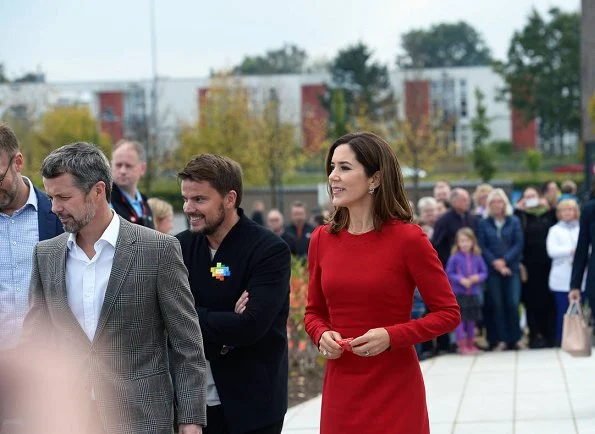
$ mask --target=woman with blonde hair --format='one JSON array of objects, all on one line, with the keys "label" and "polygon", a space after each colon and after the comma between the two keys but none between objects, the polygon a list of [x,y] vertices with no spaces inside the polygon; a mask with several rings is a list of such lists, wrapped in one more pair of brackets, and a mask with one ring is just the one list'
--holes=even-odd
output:
[{"label": "woman with blonde hair", "polygon": [[495,351],[500,351],[510,348],[523,349],[524,345],[521,340],[519,313],[519,308],[521,292],[520,263],[523,246],[523,235],[519,219],[512,214],[512,208],[505,192],[501,188],[496,188],[487,197],[485,218],[479,222],[478,239],[483,256],[488,266],[488,272],[486,298],[489,304],[492,316],[492,321],[486,321],[488,340]]},{"label": "woman with blonde hair", "polygon": [[174,214],[172,205],[165,201],[161,199],[157,198],[150,198],[147,202],[152,213],[155,227],[155,231],[156,230],[163,233],[169,234],[173,228],[173,220]]},{"label": "woman with blonde hair", "polygon": [[555,337],[557,346],[561,345],[563,318],[569,304],[568,297],[574,254],[578,241],[580,212],[577,202],[573,199],[562,199],[557,206],[557,217],[559,221],[553,226],[549,230],[546,241],[547,252],[552,260],[552,264],[549,276],[549,287],[554,297],[554,301],[556,306],[556,318]]},{"label": "woman with blonde hair", "polygon": [[485,212],[486,208],[486,201],[489,194],[494,188],[489,184],[485,183],[477,186],[473,194],[474,214],[479,216],[483,216]]}]

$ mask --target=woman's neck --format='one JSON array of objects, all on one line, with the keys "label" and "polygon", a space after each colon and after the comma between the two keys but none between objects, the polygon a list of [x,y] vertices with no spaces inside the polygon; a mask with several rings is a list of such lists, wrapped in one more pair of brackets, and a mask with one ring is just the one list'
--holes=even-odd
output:
[{"label": "woman's neck", "polygon": [[363,233],[368,232],[374,229],[374,219],[373,212],[371,206],[360,206],[356,207],[352,207],[348,209],[349,219],[348,232],[355,234]]}]

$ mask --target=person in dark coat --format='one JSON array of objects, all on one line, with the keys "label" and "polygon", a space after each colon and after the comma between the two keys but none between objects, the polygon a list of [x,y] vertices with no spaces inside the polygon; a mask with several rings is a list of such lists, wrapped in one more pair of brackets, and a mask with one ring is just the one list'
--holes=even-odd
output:
[{"label": "person in dark coat", "polygon": [[514,215],[509,201],[503,189],[496,188],[488,196],[486,202],[486,218],[479,222],[478,238],[483,257],[488,266],[488,277],[487,281],[485,299],[489,306],[486,311],[492,316],[491,321],[486,321],[487,336],[491,347],[496,351],[501,351],[509,348],[522,349],[526,348],[521,339],[521,332],[519,324],[519,309],[521,292],[520,263],[523,246],[523,236],[519,219]]},{"label": "person in dark coat", "polygon": [[515,214],[520,220],[524,238],[523,258],[522,262],[526,270],[526,275],[522,287],[522,295],[521,299],[526,311],[529,334],[529,346],[532,348],[551,347],[555,345],[555,305],[552,293],[549,289],[549,277],[551,266],[551,258],[547,255],[546,241],[549,230],[557,221],[555,208],[551,209],[547,200],[539,196],[537,189],[533,187],[529,187],[524,190],[522,198],[516,204]]},{"label": "person in dark coat", "polygon": [[297,201],[291,205],[291,223],[285,228],[286,232],[294,236],[297,244],[296,248],[298,257],[305,259],[307,258],[310,240],[311,235],[315,228],[308,221],[308,217],[305,203]]},{"label": "person in dark coat", "polygon": [[431,241],[438,254],[441,263],[446,266],[453,245],[455,241],[455,237],[458,230],[464,227],[469,227],[475,231],[477,230],[477,218],[470,211],[470,197],[468,192],[461,188],[456,188],[451,192],[450,202],[452,207],[436,221]]},{"label": "person in dark coat", "polygon": [[179,174],[185,212],[190,222],[190,229],[177,235],[187,269],[204,340],[207,363],[207,425],[202,434],[280,434],[288,404],[288,355],[287,324],[289,309],[291,258],[287,244],[275,234],[247,217],[240,206],[242,198],[242,178],[240,165],[229,158],[210,154],[203,154],[193,158]]},{"label": "person in dark coat", "polygon": [[[453,246],[455,242],[456,233],[463,227],[470,227],[475,233],[477,229],[477,218],[470,211],[470,197],[468,192],[461,188],[454,188],[450,194],[450,198],[451,208],[436,221],[431,241],[444,268],[445,268]],[[442,352],[451,350],[449,335],[442,335],[437,338],[437,342],[435,352]],[[424,350],[428,348],[428,343],[424,343]]]},{"label": "person in dark coat", "polygon": [[111,198],[111,205],[115,212],[130,222],[154,229],[154,224],[152,212],[147,202],[147,197],[139,191],[138,184],[141,178],[145,173],[147,166],[145,152],[141,144],[135,141],[120,140],[115,146],[112,155],[112,170],[113,184]]},{"label": "person in dark coat", "polygon": [[579,235],[573,261],[569,296],[569,300],[581,300],[581,293],[580,289],[582,284],[584,274],[586,269],[586,283],[584,297],[588,301],[592,311],[595,309],[595,255],[590,252],[592,248],[595,237],[595,199],[590,199],[584,206],[580,216],[579,231]]},{"label": "person in dark coat", "polygon": [[283,216],[279,210],[275,209],[271,209],[267,215],[267,226],[271,231],[277,235],[286,242],[289,248],[292,255],[297,255],[297,240],[293,235],[289,233],[284,230],[284,221]]}]

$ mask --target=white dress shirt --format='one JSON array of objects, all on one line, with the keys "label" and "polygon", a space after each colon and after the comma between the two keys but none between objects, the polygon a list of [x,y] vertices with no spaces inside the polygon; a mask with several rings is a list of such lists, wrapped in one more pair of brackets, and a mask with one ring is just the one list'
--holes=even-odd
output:
[{"label": "white dress shirt", "polygon": [[120,228],[120,222],[118,216],[112,211],[113,215],[110,223],[100,238],[94,245],[95,254],[93,258],[89,259],[85,252],[76,244],[76,233],[71,233],[67,242],[68,252],[66,264],[66,285],[68,304],[73,313],[90,341],[93,341],[104,299],[112,267],[115,252],[115,248]]}]

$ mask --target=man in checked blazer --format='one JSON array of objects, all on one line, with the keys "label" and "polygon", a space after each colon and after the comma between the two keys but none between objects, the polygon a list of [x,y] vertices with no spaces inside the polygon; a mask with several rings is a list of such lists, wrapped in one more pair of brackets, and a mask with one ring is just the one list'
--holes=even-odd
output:
[{"label": "man in checked blazer", "polygon": [[178,241],[173,237],[127,222],[112,211],[109,204],[112,181],[109,161],[95,145],[79,142],[61,147],[47,156],[42,165],[43,184],[52,201],[52,210],[59,218],[67,233],[39,244],[35,247],[30,296],[30,310],[25,320],[23,345],[39,339],[60,354],[67,354],[69,359],[68,375],[77,384],[84,386],[81,398],[87,416],[80,432],[116,434],[129,433],[169,433],[173,432],[174,390],[168,368],[167,343],[169,339],[175,387],[175,408],[180,434],[200,434],[206,423],[206,371],[201,331]]}]

